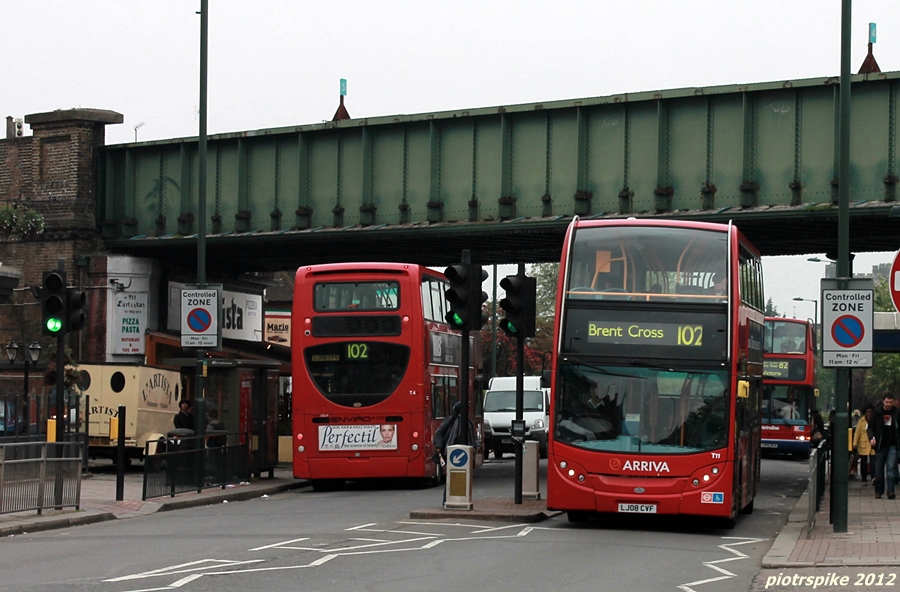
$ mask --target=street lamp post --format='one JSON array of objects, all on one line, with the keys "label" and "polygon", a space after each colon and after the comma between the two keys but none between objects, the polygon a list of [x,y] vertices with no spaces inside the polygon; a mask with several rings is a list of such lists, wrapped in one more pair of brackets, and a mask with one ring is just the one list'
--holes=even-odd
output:
[{"label": "street lamp post", "polygon": [[799,301],[812,302],[814,305],[814,324],[818,325],[818,299],[807,299],[800,297],[794,297],[793,300],[795,301]]},{"label": "street lamp post", "polygon": [[[37,363],[41,352],[41,346],[37,341],[33,341],[27,348],[27,355],[24,359],[24,393],[22,399],[22,404],[24,408],[24,417],[23,421],[25,435],[30,434],[30,410],[29,387],[29,366]],[[20,347],[13,341],[6,345],[7,354],[10,364],[15,363]],[[18,420],[18,410],[16,416]]]}]

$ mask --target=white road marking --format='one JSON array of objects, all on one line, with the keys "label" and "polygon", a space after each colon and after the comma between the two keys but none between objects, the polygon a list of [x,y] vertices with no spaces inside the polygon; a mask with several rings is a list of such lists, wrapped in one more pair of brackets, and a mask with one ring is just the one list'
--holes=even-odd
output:
[{"label": "white road marking", "polygon": [[263,546],[250,549],[247,551],[258,551],[276,547],[283,545],[301,541],[308,540],[309,537],[305,537],[303,538],[299,538],[286,541]]},{"label": "white road marking", "polygon": [[344,529],[349,531],[354,530],[363,529],[372,526],[376,525],[378,523],[369,523],[367,524],[360,525],[353,527],[351,527],[346,529]]},{"label": "white road marking", "polygon": [[725,575],[717,577],[695,581],[676,586],[685,592],[697,592],[693,587],[737,577],[736,574],[715,565],[722,563],[748,558],[749,556],[731,547],[761,542],[767,539],[762,539],[738,537],[722,537],[723,539],[735,541],[735,542],[718,545],[718,547],[733,554],[735,556],[706,562],[702,562],[704,566]]}]

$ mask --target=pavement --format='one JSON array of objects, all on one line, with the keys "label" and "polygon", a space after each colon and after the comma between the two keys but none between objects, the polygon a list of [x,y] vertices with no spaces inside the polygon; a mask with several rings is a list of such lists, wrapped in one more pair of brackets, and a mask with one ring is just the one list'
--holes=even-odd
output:
[{"label": "pavement", "polygon": [[[872,485],[863,486],[859,479],[848,483],[848,533],[835,533],[830,521],[828,491],[811,532],[807,526],[808,492],[801,496],[762,562],[762,569],[865,566],[900,566],[900,499],[875,499]],[[116,475],[110,471],[88,474],[82,481],[80,509],[46,510],[40,515],[33,511],[0,515],[0,537],[151,514],[158,512],[251,499],[307,486],[309,482],[294,479],[290,466],[281,466],[275,470],[274,477],[231,486],[142,501],[142,474],[135,471],[126,475],[123,501],[116,501]],[[547,510],[545,500],[524,499],[517,505],[510,499],[473,499],[473,510],[446,510],[440,507],[414,510],[409,514],[412,519],[458,519],[527,522],[539,522],[561,513]]]},{"label": "pavement", "polygon": [[871,479],[866,487],[858,479],[848,482],[847,533],[835,533],[829,512],[830,502],[828,487],[811,532],[807,526],[808,492],[804,493],[798,501],[787,522],[762,562],[762,568],[844,567],[849,566],[900,566],[900,498],[891,501],[885,494],[881,499],[875,499]]}]

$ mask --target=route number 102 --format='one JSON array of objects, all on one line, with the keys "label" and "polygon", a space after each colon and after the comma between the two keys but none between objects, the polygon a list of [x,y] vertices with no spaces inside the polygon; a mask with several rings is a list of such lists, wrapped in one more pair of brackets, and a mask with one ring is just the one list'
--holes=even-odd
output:
[{"label": "route number 102", "polygon": [[702,346],[703,329],[703,325],[694,326],[684,325],[677,328],[677,345],[690,346]]},{"label": "route number 102", "polygon": [[367,359],[368,355],[368,345],[365,343],[349,343],[347,346],[347,355],[348,359],[353,359],[357,360],[362,359]]}]

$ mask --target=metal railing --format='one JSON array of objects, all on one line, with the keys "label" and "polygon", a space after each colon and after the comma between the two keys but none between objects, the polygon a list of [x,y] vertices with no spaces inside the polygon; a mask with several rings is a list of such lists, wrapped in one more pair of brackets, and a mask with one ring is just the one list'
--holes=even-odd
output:
[{"label": "metal railing", "polygon": [[825,495],[825,486],[827,478],[827,470],[829,458],[829,449],[824,442],[820,442],[817,448],[811,448],[811,453],[809,459],[809,471],[807,525],[807,539],[811,538],[813,529],[816,521],[816,513],[821,510],[821,505]]},{"label": "metal railing", "polygon": [[[201,491],[206,488],[220,487],[224,489],[229,484],[249,481],[250,471],[249,434],[222,433],[213,435],[184,437],[171,437],[163,441],[146,443],[144,454],[144,466],[142,500],[171,495],[190,491]],[[155,453],[150,453],[155,446]]]},{"label": "metal railing", "polygon": [[6,513],[36,510],[39,515],[46,508],[80,507],[82,464],[82,445],[74,442],[60,443],[33,442],[14,444],[0,444],[0,513]]}]

